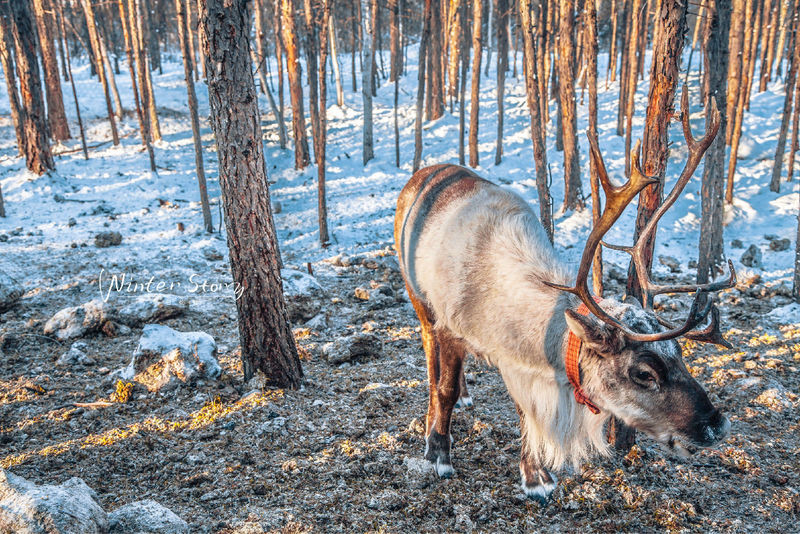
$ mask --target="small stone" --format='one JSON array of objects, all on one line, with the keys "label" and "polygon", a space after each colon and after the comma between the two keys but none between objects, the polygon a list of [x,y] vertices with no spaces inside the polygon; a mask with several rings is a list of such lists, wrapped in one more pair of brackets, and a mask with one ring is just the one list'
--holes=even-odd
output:
[{"label": "small stone", "polygon": [[790,247],[790,241],[787,237],[782,239],[776,239],[771,241],[769,246],[770,250],[778,252],[788,250]]},{"label": "small stone", "polygon": [[93,332],[100,331],[107,319],[107,309],[102,299],[95,299],[80,306],[65,308],[56,313],[44,326],[43,333],[49,336],[54,336],[61,340],[77,338]]},{"label": "small stone", "polygon": [[202,248],[202,253],[205,258],[210,261],[219,261],[223,259],[223,255],[219,253],[216,249],[210,246]]},{"label": "small stone", "polygon": [[76,226],[77,222],[76,222],[75,218],[69,218],[68,223],[67,222],[68,227],[72,227]]},{"label": "small stone", "polygon": [[762,254],[760,249],[755,245],[751,245],[742,255],[740,259],[742,264],[748,267],[761,269],[763,267],[762,260]]},{"label": "small stone", "polygon": [[114,533],[183,534],[189,534],[188,524],[173,512],[159,503],[148,499],[127,504],[115,510],[108,515],[109,523],[109,532]]},{"label": "small stone", "polygon": [[14,307],[19,301],[24,293],[22,286],[13,278],[0,269],[0,314]]},{"label": "small stone", "polygon": [[358,286],[355,290],[354,294],[356,298],[360,300],[367,301],[370,299],[370,294],[368,290],[364,288]]},{"label": "small stone", "polygon": [[403,463],[406,468],[405,478],[406,482],[411,489],[423,489],[436,481],[436,476],[433,465],[425,459],[413,457],[405,457]]},{"label": "small stone", "polygon": [[7,242],[9,238],[7,234],[0,234],[0,242]]},{"label": "small stone", "polygon": [[282,211],[282,205],[279,201],[274,201],[273,204],[273,213],[276,214],[280,214]]},{"label": "small stone", "polygon": [[323,305],[327,298],[325,289],[320,284],[315,277],[304,272],[291,269],[282,269],[281,274],[283,281],[284,296],[290,321],[297,324],[307,321],[320,313]]},{"label": "small stone", "polygon": [[138,297],[132,302],[120,309],[117,315],[120,321],[130,326],[138,326],[145,323],[156,323],[182,315],[188,310],[189,306],[188,300],[182,299],[176,295],[168,294],[145,294]]},{"label": "small stone", "polygon": [[69,350],[59,357],[56,362],[56,366],[67,367],[65,366],[82,365],[89,365],[94,364],[94,360],[85,354],[88,347],[85,342],[77,341],[72,344]]},{"label": "small stone", "polygon": [[737,239],[733,239],[731,242],[731,247],[734,248],[739,249],[744,248],[743,242],[741,240]]},{"label": "small stone", "polygon": [[187,455],[185,460],[187,464],[195,466],[196,465],[200,465],[206,463],[208,457],[202,452]]},{"label": "small stone", "polygon": [[369,333],[362,333],[336,339],[335,341],[327,343],[323,347],[323,353],[330,364],[337,364],[347,362],[354,360],[373,357],[379,355],[382,349],[382,344],[379,337]]},{"label": "small stone", "polygon": [[677,273],[681,272],[680,262],[675,258],[671,256],[667,256],[661,255],[659,258],[659,263],[665,266],[669,269],[671,273]]},{"label": "small stone", "polygon": [[371,498],[366,507],[376,510],[389,511],[395,511],[404,507],[405,503],[403,497],[396,491],[387,489],[382,491],[377,495]]},{"label": "small stone", "polygon": [[119,232],[115,231],[109,232],[101,232],[95,236],[95,246],[99,248],[105,248],[113,246],[117,246],[121,244],[122,240],[122,236]]},{"label": "small stone", "polygon": [[778,239],[778,236],[773,234],[766,234],[763,236],[765,240],[770,241],[770,242]]}]

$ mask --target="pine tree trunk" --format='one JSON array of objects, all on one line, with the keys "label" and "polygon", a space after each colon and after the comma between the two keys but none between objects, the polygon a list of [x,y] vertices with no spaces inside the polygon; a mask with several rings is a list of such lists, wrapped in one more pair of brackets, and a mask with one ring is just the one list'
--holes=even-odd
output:
[{"label": "pine tree trunk", "polygon": [[[759,85],[759,92],[761,92],[766,88],[767,76],[767,59],[769,47],[769,42],[772,25],[772,15],[774,10],[775,0],[763,0],[762,5],[760,23],[760,33],[761,41],[759,61],[760,66]],[[760,89],[763,85],[764,89]]]},{"label": "pine tree trunk", "polygon": [[140,33],[143,38],[144,49],[148,52],[150,70],[158,70],[162,75],[162,68],[160,51],[157,32],[158,28],[154,29],[151,20],[152,10],[150,4],[152,0],[137,0],[140,5],[140,20],[141,26]]},{"label": "pine tree trunk", "polygon": [[800,140],[798,137],[800,124],[800,83],[795,83],[795,87],[794,106],[792,122],[792,134],[790,143],[790,147],[788,167],[787,177],[786,181],[791,182],[793,178],[795,162],[795,156],[798,150],[798,143]]},{"label": "pine tree trunk", "polygon": [[362,31],[363,40],[362,45],[363,63],[362,74],[363,129],[363,141],[362,162],[365,166],[374,156],[372,93],[372,82],[374,74],[373,47],[375,9],[377,8],[377,0],[363,0],[362,8],[364,27]]},{"label": "pine tree trunk", "polygon": [[301,66],[298,53],[298,39],[295,27],[294,10],[292,0],[281,0],[281,24],[283,35],[283,45],[285,49],[287,70],[289,81],[289,89],[292,106],[292,119],[294,143],[295,169],[303,169],[309,164],[310,160],[308,143],[306,133],[302,87],[301,82]]},{"label": "pine tree trunk", "polygon": [[637,42],[636,36],[638,35],[642,16],[642,0],[633,0],[631,11],[631,27],[630,38],[628,42],[628,62],[625,103],[625,116],[626,120],[625,137],[625,165],[626,175],[630,175],[630,159],[632,132],[632,121],[635,110],[635,96],[637,87],[638,75]]},{"label": "pine tree trunk", "polygon": [[[86,160],[89,160],[84,128],[80,111],[80,107],[71,67],[71,60],[69,47],[65,45],[64,50],[65,54],[64,61],[64,67],[67,72],[67,78],[70,83],[72,93],[75,106],[78,125],[81,142],[82,151]],[[64,21],[64,16],[61,3],[61,0],[52,0],[52,4],[56,10],[60,33],[66,42],[66,31]]]},{"label": "pine tree trunk", "polygon": [[422,119],[424,100],[424,95],[428,49],[428,43],[430,39],[430,22],[432,6],[432,0],[425,0],[425,7],[423,15],[423,27],[418,51],[418,77],[416,103],[415,128],[415,149],[413,163],[413,173],[420,169],[422,154]]},{"label": "pine tree trunk", "polygon": [[213,233],[214,229],[210,211],[203,158],[203,150],[199,122],[197,101],[194,82],[192,56],[194,51],[189,38],[191,32],[187,10],[188,6],[184,2],[191,4],[192,0],[175,0],[176,12],[176,22],[183,61],[188,100],[195,153],[195,160],[204,227],[207,233]]},{"label": "pine tree trunk", "polygon": [[[536,56],[536,62],[539,92],[540,111],[540,115],[542,123],[542,137],[546,139],[546,126],[549,121],[549,104],[547,96],[548,92],[547,82],[548,78],[547,72],[549,67],[545,57],[547,48],[546,43],[548,36],[546,32],[546,24],[542,23],[546,15],[546,9],[547,3],[534,4],[532,17],[536,24],[534,47],[537,51]],[[515,34],[519,36],[519,30]],[[515,65],[516,63],[516,52],[515,54]]]},{"label": "pine tree trunk", "polygon": [[624,31],[620,32],[621,41],[620,46],[620,73],[616,133],[619,137],[624,135],[625,125],[626,105],[628,76],[628,67],[630,63],[628,56],[628,49],[630,41],[630,24],[631,10],[628,6],[626,1],[623,1],[621,18],[623,23],[622,27]]},{"label": "pine tree trunk", "polygon": [[524,70],[526,85],[527,102],[530,116],[531,134],[536,172],[536,179],[540,211],[540,220],[549,240],[553,242],[553,226],[548,178],[547,159],[543,133],[541,127],[540,104],[539,99],[545,97],[539,94],[539,84],[537,79],[536,58],[536,50],[534,44],[533,26],[531,18],[531,0],[519,0],[519,9],[524,51]]},{"label": "pine tree trunk", "polygon": [[337,50],[337,42],[335,29],[334,16],[331,12],[328,22],[328,31],[330,43],[331,62],[333,68],[336,87],[337,100],[337,104],[340,108],[344,106],[344,101],[343,86]]},{"label": "pine tree trunk", "polygon": [[152,145],[150,141],[149,124],[145,115],[143,107],[141,103],[136,76],[136,67],[134,60],[131,41],[130,16],[126,11],[124,0],[118,0],[118,5],[125,48],[131,80],[133,96],[143,144],[147,150],[149,158],[151,171],[156,172],[155,160]]},{"label": "pine tree trunk", "polygon": [[280,145],[281,149],[285,149],[287,141],[285,122],[284,86],[283,63],[283,52],[284,48],[282,33],[281,0],[274,0],[273,26],[275,43],[275,52],[277,64],[278,86],[278,114],[279,128],[284,131],[283,141]]},{"label": "pine tree trunk", "polygon": [[583,208],[583,203],[577,137],[576,99],[574,78],[575,52],[574,24],[575,20],[574,0],[559,0],[560,14],[558,56],[559,88],[559,95],[564,153],[565,196],[564,203],[565,210],[578,210]]},{"label": "pine tree trunk", "polygon": [[396,166],[400,168],[400,150],[399,127],[398,111],[400,67],[399,61],[401,52],[399,28],[400,0],[391,0],[389,5],[390,11],[390,81],[394,83],[394,95],[393,120],[395,139],[395,154]]},{"label": "pine tree trunk", "polygon": [[730,118],[725,131],[726,144],[730,144],[736,111],[740,81],[742,74],[744,59],[744,21],[746,9],[745,5],[747,0],[732,0],[731,25],[729,41],[729,60],[726,101],[726,117]]},{"label": "pine tree trunk", "polygon": [[253,51],[254,55],[254,62],[255,68],[258,74],[259,84],[261,88],[262,94],[266,95],[267,91],[266,68],[266,37],[264,20],[263,6],[260,0],[253,0],[253,8],[255,24],[255,46]]},{"label": "pine tree trunk", "polygon": [[800,206],[799,204],[798,215],[798,222],[796,238],[796,250],[793,283],[793,297],[796,302],[800,303]]},{"label": "pine tree trunk", "polygon": [[508,0],[496,0],[497,17],[496,15],[497,35],[497,103],[498,108],[497,131],[497,135],[495,157],[495,165],[499,165],[502,161],[503,151],[504,107],[505,81],[506,73],[508,66],[508,45],[509,41],[508,28],[508,10],[509,12]]},{"label": "pine tree trunk", "polygon": [[[586,0],[584,10],[585,39],[587,46],[587,76],[589,99],[588,108],[589,114],[588,127],[590,134],[596,139],[598,135],[597,84],[598,70],[597,60],[598,48],[597,19],[596,1],[592,0]],[[593,159],[590,156],[590,181],[592,204],[592,217],[593,227],[597,227],[602,211],[598,170]],[[592,263],[592,285],[594,294],[601,298],[603,294],[603,278],[602,247],[597,247]]]},{"label": "pine tree trunk", "polygon": [[611,14],[612,26],[608,65],[606,76],[606,89],[609,81],[613,82],[616,81],[617,56],[618,36],[618,25],[619,19],[618,6],[619,0],[611,0]]},{"label": "pine tree trunk", "polygon": [[729,118],[734,124],[731,137],[731,147],[727,175],[726,195],[725,199],[727,204],[733,204],[733,189],[739,144],[741,136],[741,126],[745,107],[744,103],[750,86],[750,69],[751,57],[753,50],[750,45],[757,40],[756,36],[752,36],[752,21],[755,4],[755,0],[746,0],[745,23],[745,41],[743,45],[744,53],[742,63],[742,72],[743,76],[739,84],[736,102],[732,110],[733,114]]},{"label": "pine tree trunk", "polygon": [[52,138],[56,141],[63,141],[71,138],[63,101],[58,64],[51,30],[52,23],[48,24],[48,19],[52,14],[45,11],[44,0],[32,0],[31,3],[38,32],[46,92],[48,122]]},{"label": "pine tree trunk", "polygon": [[794,48],[785,82],[785,88],[784,105],[780,130],[776,148],[775,158],[773,164],[770,186],[770,190],[776,193],[780,193],[780,179],[784,156],[787,134],[792,112],[792,106],[794,98],[794,91],[797,75],[798,62],[800,64],[800,47],[798,43],[797,27],[793,28],[793,36],[791,40]]},{"label": "pine tree trunk", "polygon": [[467,21],[462,21],[461,12],[461,3],[468,0],[450,0],[449,48],[448,67],[448,94],[451,104],[451,110],[452,112],[453,102],[458,97],[459,79],[460,43],[460,37],[462,33],[461,25]]},{"label": "pine tree trunk", "polygon": [[459,109],[459,165],[466,165],[465,148],[466,108],[466,94],[467,76],[469,68],[469,56],[471,45],[470,27],[468,21],[468,2],[465,0],[460,3],[459,8],[461,12],[460,17],[462,22],[460,36],[460,66]]},{"label": "pine tree trunk", "polygon": [[[702,179],[701,194],[702,213],[699,246],[699,256],[697,276],[698,283],[706,283],[715,277],[724,263],[723,230],[723,215],[725,159],[725,138],[721,135],[717,135],[706,153]],[[704,96],[707,128],[711,120],[712,99],[716,100],[720,113],[720,131],[724,131],[727,119],[723,98],[726,93],[726,80],[728,69],[728,35],[730,27],[731,7],[731,0],[715,0],[713,9],[709,10],[704,39],[704,50],[705,73],[708,78],[708,93]]]},{"label": "pine tree trunk", "polygon": [[117,129],[115,116],[111,101],[108,83],[105,75],[98,34],[96,26],[93,7],[90,0],[81,0],[86,20],[92,50],[94,54],[98,77],[103,87],[104,94],[109,122],[111,127],[113,144],[116,146],[119,145],[119,139]]},{"label": "pine tree trunk", "polygon": [[110,61],[108,52],[105,41],[100,34],[98,38],[100,45],[101,58],[106,74],[106,78],[108,81],[114,103],[115,115],[118,121],[122,119],[124,113],[118,88],[116,82],[113,68]]},{"label": "pine tree trunk", "polygon": [[14,125],[18,151],[19,155],[25,155],[25,148],[24,127],[20,103],[18,98],[16,77],[14,73],[13,35],[8,23],[11,19],[6,17],[5,7],[0,5],[0,66],[3,70],[6,83],[6,88],[9,99],[10,108],[12,119]]},{"label": "pine tree trunk", "polygon": [[[749,105],[753,84],[755,79],[754,75],[758,49],[759,37],[759,33],[761,26],[758,18],[759,12],[755,7],[752,22],[752,26],[748,34],[751,38],[749,59],[748,61],[747,78],[748,82],[746,91],[744,91],[744,101],[745,111],[749,111]],[[759,1],[755,0],[756,4]],[[747,43],[747,38],[744,42]]]},{"label": "pine tree trunk", "polygon": [[263,371],[270,386],[299,388],[303,374],[285,307],[280,270],[280,260],[270,200],[257,101],[249,54],[249,38],[250,19],[246,0],[205,0],[201,14],[205,40],[211,122],[217,140],[220,184],[224,207],[233,282],[246,291],[236,301],[238,317],[244,380],[249,380],[257,369]]},{"label": "pine tree trunk", "polygon": [[782,4],[782,10],[781,14],[779,35],[776,50],[776,74],[780,77],[782,73],[782,61],[786,46],[786,37],[788,29],[794,16],[796,0],[781,0]]},{"label": "pine tree trunk", "polygon": [[477,167],[479,163],[479,155],[477,145],[478,141],[480,81],[481,72],[482,42],[482,0],[473,0],[473,16],[472,39],[473,59],[471,85],[470,108],[469,149],[469,163],[472,168]]},{"label": "pine tree trunk", "polygon": [[24,151],[27,169],[37,174],[41,175],[55,168],[49,144],[47,123],[36,49],[36,35],[32,15],[26,2],[11,2],[11,25],[15,42],[17,75],[19,79],[21,99],[21,114],[23,127]]},{"label": "pine tree trunk", "polygon": [[57,33],[56,39],[58,43],[62,74],[64,81],[70,81],[69,70],[67,63],[67,58],[68,52],[66,42],[66,35],[63,20],[63,13],[60,4],[60,0],[50,0],[51,6],[55,13],[55,25]]},{"label": "pine tree trunk", "polygon": [[[187,0],[185,11],[185,21],[186,35],[188,42],[188,60],[196,81],[199,79],[198,73],[199,69],[195,53],[195,43],[193,27],[192,6],[194,0]],[[257,12],[261,12],[263,9],[260,0],[254,0],[258,4]]]},{"label": "pine tree trunk", "polygon": [[429,42],[430,54],[427,55],[429,72],[428,79],[430,89],[426,114],[428,120],[436,120],[443,115],[444,109],[443,69],[441,59],[443,56],[442,33],[441,0],[430,0],[431,4],[429,27]]},{"label": "pine tree trunk", "polygon": [[[679,79],[679,69],[684,36],[686,29],[686,4],[662,2],[656,14],[655,22],[658,39],[654,42],[653,53],[653,61],[650,74],[650,86],[642,147],[643,170],[646,175],[657,179],[658,183],[647,187],[640,193],[634,237],[635,241],[661,203],[669,150],[668,141],[668,129],[673,114],[676,89]],[[636,297],[641,303],[642,294],[636,274],[631,263],[628,273],[627,294]],[[646,267],[649,273],[652,264],[656,233],[646,244],[643,255]]]},{"label": "pine tree trunk", "polygon": [[488,19],[486,25],[486,46],[487,50],[486,55],[485,70],[484,75],[488,76],[493,49],[492,36],[493,22],[494,10],[495,8],[493,0],[488,0],[488,2],[486,10]]},{"label": "pine tree trunk", "polygon": [[318,169],[318,218],[321,246],[327,247],[330,241],[327,217],[326,182],[326,157],[327,135],[327,67],[329,39],[330,20],[333,0],[321,0],[323,4],[321,13],[322,19],[320,26],[320,47],[319,80],[320,115],[321,137],[319,156],[317,163]]}]

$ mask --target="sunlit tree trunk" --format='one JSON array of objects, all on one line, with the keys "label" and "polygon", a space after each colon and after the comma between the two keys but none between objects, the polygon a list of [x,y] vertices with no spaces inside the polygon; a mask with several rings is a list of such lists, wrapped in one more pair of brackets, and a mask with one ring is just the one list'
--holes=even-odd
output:
[{"label": "sunlit tree trunk", "polygon": [[471,86],[470,109],[469,150],[469,164],[473,167],[477,167],[479,163],[478,145],[479,107],[481,66],[482,48],[482,0],[473,0],[473,16],[472,39],[473,58]]},{"label": "sunlit tree trunk", "polygon": [[46,92],[48,122],[52,138],[56,141],[63,141],[71,138],[64,106],[57,59],[52,34],[50,29],[55,25],[47,20],[52,18],[52,10],[45,10],[44,0],[32,0],[31,2],[38,32]]},{"label": "sunlit tree trunk", "polygon": [[3,70],[5,78],[7,91],[12,119],[14,126],[18,152],[19,155],[24,155],[24,148],[25,144],[23,120],[21,114],[21,108],[18,94],[16,77],[14,71],[13,37],[9,23],[10,18],[6,19],[5,7],[0,4],[0,66]]},{"label": "sunlit tree trunk", "polygon": [[245,290],[242,296],[236,299],[244,380],[249,380],[257,370],[262,370],[270,386],[300,388],[303,374],[285,307],[281,280],[279,251],[272,214],[258,108],[249,50],[250,15],[247,8],[248,0],[204,0],[200,21],[204,26],[211,123],[217,140],[220,184],[224,206],[232,275],[235,284]]},{"label": "sunlit tree trunk", "polygon": [[119,146],[119,140],[115,116],[110,96],[108,83],[104,71],[101,48],[99,42],[100,40],[98,34],[91,0],[82,0],[82,4],[86,20],[92,50],[94,53],[95,63],[97,67],[97,74],[103,88],[109,122],[111,127],[113,144]]},{"label": "sunlit tree trunk", "polygon": [[377,0],[363,0],[362,11],[364,15],[364,27],[362,33],[363,38],[362,47],[363,60],[362,75],[363,128],[363,140],[362,161],[365,166],[374,156],[372,90],[372,82],[374,75],[374,58],[373,54],[375,22]]},{"label": "sunlit tree trunk", "polygon": [[559,0],[560,14],[558,53],[559,95],[563,142],[565,191],[564,208],[568,210],[582,209],[584,205],[582,195],[580,169],[577,138],[577,126],[575,84],[574,80],[575,54],[574,24],[575,20],[574,0]]},{"label": "sunlit tree trunk", "polygon": [[294,11],[292,0],[281,0],[281,23],[283,39],[286,55],[287,70],[289,81],[289,88],[292,106],[292,117],[294,144],[295,169],[303,169],[309,164],[310,160],[308,143],[306,133],[302,87],[301,82],[301,67],[298,50],[298,39],[295,27]]},{"label": "sunlit tree trunk", "polygon": [[509,41],[508,28],[508,0],[496,0],[495,4],[497,11],[496,21],[497,29],[497,102],[498,109],[497,130],[497,135],[495,157],[495,165],[499,165],[502,161],[503,149],[504,109],[505,84],[506,72],[508,69],[508,45]]}]

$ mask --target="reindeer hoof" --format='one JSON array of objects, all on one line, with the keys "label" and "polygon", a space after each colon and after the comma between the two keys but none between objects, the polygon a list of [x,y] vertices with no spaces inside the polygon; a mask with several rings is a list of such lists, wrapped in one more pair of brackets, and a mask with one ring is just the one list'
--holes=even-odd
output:
[{"label": "reindeer hoof", "polygon": [[470,395],[466,397],[460,397],[457,401],[455,405],[456,408],[469,408],[473,407],[473,401]]},{"label": "reindeer hoof", "polygon": [[548,504],[557,486],[557,478],[545,470],[543,470],[538,479],[528,482],[523,473],[521,487],[528,498],[532,500],[537,501],[540,505],[544,506]]},{"label": "reindeer hoof", "polygon": [[425,458],[432,463],[439,478],[451,478],[454,474],[454,470],[451,463],[450,456],[450,445],[451,439],[449,435],[444,435],[432,430],[426,440],[426,445]]},{"label": "reindeer hoof", "polygon": [[455,473],[454,469],[450,463],[444,463],[440,460],[438,458],[434,466],[437,474],[439,478],[444,479],[448,479],[453,477]]}]

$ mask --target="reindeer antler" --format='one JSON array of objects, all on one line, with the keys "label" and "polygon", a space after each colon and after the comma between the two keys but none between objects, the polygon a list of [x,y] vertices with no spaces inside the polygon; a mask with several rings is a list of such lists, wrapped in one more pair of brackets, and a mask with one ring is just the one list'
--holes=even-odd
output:
[{"label": "reindeer antler", "polygon": [[[549,286],[575,294],[598,319],[620,329],[627,338],[637,341],[657,341],[671,339],[684,335],[691,339],[726,345],[719,330],[719,313],[710,298],[700,310],[701,296],[708,292],[733,287],[737,281],[732,261],[728,261],[730,276],[725,280],[705,284],[687,285],[662,285],[652,281],[644,257],[646,244],[654,234],[659,220],[676,201],[692,176],[719,130],[721,118],[715,99],[711,99],[711,118],[704,135],[699,141],[694,139],[689,123],[688,92],[684,84],[681,100],[683,130],[689,150],[689,158],[678,180],[670,193],[648,222],[634,245],[627,247],[605,244],[602,239],[627,206],[646,187],[658,181],[642,173],[640,163],[641,143],[637,142],[631,160],[631,176],[623,186],[614,186],[609,180],[595,134],[588,132],[591,154],[607,199],[601,218],[590,233],[582,255],[575,286],[571,287],[545,282]],[[657,320],[669,329],[663,332],[644,334],[633,331],[606,313],[593,299],[588,287],[588,277],[592,259],[597,248],[601,244],[615,250],[624,251],[631,255],[642,291],[644,308],[651,308],[656,295],[666,293],[696,293],[686,321],[680,326],[675,326],[662,319]],[[707,327],[699,331],[692,331],[710,315],[711,319]]]}]

